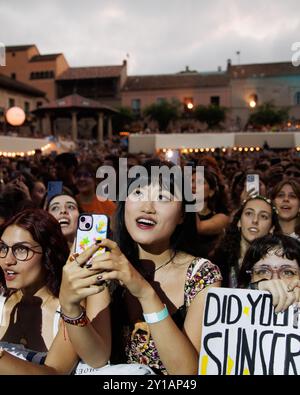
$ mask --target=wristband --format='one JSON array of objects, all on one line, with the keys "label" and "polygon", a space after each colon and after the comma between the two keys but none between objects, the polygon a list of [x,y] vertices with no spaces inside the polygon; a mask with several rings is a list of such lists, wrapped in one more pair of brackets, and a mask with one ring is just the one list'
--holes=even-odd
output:
[{"label": "wristband", "polygon": [[83,307],[81,313],[78,317],[74,318],[69,317],[64,314],[61,312],[60,311],[60,315],[64,322],[68,323],[69,324],[81,327],[88,325],[89,321],[86,314],[86,311]]},{"label": "wristband", "polygon": [[161,321],[168,317],[169,314],[166,305],[164,305],[164,307],[161,311],[148,314],[145,314],[143,313],[144,318],[147,323],[150,324],[156,323]]}]

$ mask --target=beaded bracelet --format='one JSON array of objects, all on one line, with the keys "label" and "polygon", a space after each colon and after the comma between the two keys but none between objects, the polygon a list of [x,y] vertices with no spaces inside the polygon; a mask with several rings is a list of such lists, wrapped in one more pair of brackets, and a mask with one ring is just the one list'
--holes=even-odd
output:
[{"label": "beaded bracelet", "polygon": [[81,327],[88,325],[89,321],[89,320],[86,314],[86,310],[82,307],[81,306],[82,310],[81,314],[77,317],[73,318],[67,316],[61,312],[60,311],[60,315],[64,322],[68,323],[69,324]]}]

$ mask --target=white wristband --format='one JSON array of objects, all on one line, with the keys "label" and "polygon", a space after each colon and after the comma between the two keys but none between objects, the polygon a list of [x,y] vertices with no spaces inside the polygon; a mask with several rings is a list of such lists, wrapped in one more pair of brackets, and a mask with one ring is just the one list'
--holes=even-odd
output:
[{"label": "white wristband", "polygon": [[159,322],[163,320],[168,317],[169,314],[166,305],[164,305],[165,307],[161,311],[148,314],[143,314],[145,321],[149,324],[151,324]]}]

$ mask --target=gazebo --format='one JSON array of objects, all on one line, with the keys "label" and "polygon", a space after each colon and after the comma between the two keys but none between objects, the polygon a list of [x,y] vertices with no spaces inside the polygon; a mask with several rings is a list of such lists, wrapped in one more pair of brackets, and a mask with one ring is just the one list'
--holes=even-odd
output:
[{"label": "gazebo", "polygon": [[97,122],[97,140],[99,143],[103,142],[104,130],[104,117],[107,117],[107,134],[109,138],[112,137],[112,121],[111,119],[112,115],[119,112],[118,110],[91,99],[83,97],[77,94],[73,94],[62,98],[54,100],[32,111],[32,112],[38,119],[40,129],[43,134],[48,134],[53,130],[52,126],[54,120],[61,117],[71,119],[71,128],[72,138],[75,142],[78,137],[78,118],[91,117],[96,118]]}]

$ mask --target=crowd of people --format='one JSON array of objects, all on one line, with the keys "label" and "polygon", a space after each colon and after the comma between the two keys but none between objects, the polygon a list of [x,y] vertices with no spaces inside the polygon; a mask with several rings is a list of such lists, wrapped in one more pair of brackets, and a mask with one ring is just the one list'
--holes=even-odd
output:
[{"label": "crowd of people", "polygon": [[[88,366],[90,374],[191,374],[197,374],[201,341],[201,324],[207,291],[212,287],[251,288],[271,292],[276,313],[284,310],[300,300],[300,159],[297,152],[293,150],[242,152],[216,150],[209,154],[181,154],[181,166],[192,166],[191,181],[150,177],[152,167],[172,169],[173,164],[161,153],[154,156],[142,153],[134,155],[127,152],[127,146],[113,140],[104,147],[82,146],[75,152],[44,156],[39,152],[28,158],[0,158],[0,374],[78,374],[81,366]],[[107,238],[95,240],[94,244],[81,253],[75,252],[74,241],[76,237],[78,218],[81,213],[106,214],[110,220],[110,231]],[[96,193],[98,183],[97,170],[100,166],[110,166],[119,174],[119,158],[127,158],[127,170],[136,165],[143,166],[149,177],[137,173],[128,177],[125,193],[121,184],[116,186],[117,196],[114,202]],[[203,189],[202,206],[197,212],[189,211],[185,193],[177,200],[177,190],[184,182],[197,199],[197,183],[202,182]],[[259,174],[259,192],[247,189],[246,175]],[[62,181],[61,191],[49,196],[48,182]],[[197,166],[204,166],[203,180],[198,179]],[[100,247],[105,252],[95,256]],[[125,199],[118,199],[124,193]]]}]

